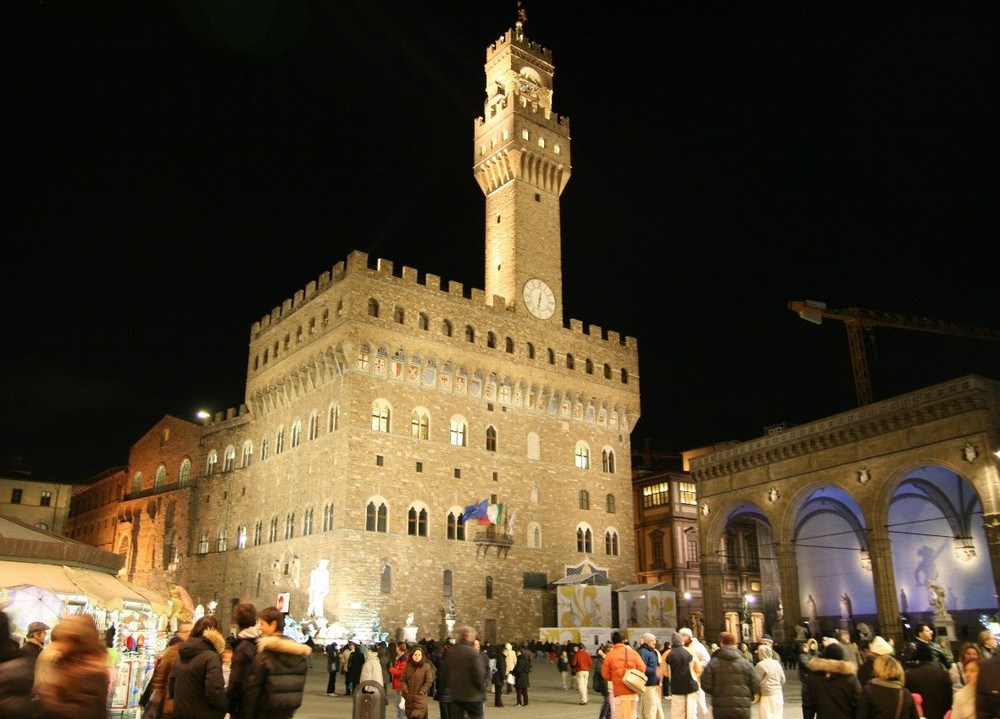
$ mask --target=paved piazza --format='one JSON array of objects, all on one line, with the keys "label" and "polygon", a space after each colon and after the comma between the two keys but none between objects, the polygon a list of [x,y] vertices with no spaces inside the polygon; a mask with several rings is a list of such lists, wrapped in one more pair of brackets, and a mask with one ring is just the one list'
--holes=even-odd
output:
[{"label": "paved piazza", "polygon": [[[564,691],[554,665],[546,663],[535,663],[531,676],[531,685],[529,689],[529,706],[516,707],[514,694],[505,695],[503,708],[493,708],[492,687],[485,709],[487,719],[597,719],[601,704],[600,695],[590,692],[590,703],[581,707],[576,691]],[[296,719],[353,719],[352,701],[343,696],[329,697],[325,694],[327,675],[324,656],[316,653],[313,667],[310,671],[303,705],[296,713]],[[787,682],[785,688],[785,719],[801,719],[800,687],[796,670],[786,670]],[[428,719],[440,719],[438,703],[431,699],[428,708]],[[395,707],[387,707],[386,719],[395,719]],[[337,688],[341,694],[344,690],[343,676],[338,676]],[[664,715],[669,719],[670,713],[669,700],[664,700]],[[757,719],[756,706],[751,719]]]}]

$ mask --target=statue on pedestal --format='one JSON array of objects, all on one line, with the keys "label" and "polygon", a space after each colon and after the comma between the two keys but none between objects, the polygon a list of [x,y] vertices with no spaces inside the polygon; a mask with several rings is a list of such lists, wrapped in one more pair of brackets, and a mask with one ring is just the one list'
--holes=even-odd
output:
[{"label": "statue on pedestal", "polygon": [[928,579],[927,584],[929,592],[929,602],[934,611],[934,617],[943,617],[948,615],[946,603],[946,593],[944,588],[933,579]]}]

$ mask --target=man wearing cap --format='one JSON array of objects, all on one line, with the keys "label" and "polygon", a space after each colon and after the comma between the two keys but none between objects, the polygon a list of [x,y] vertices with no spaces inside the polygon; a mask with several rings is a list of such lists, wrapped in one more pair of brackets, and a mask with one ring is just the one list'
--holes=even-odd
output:
[{"label": "man wearing cap", "polygon": [[708,664],[711,657],[706,647],[698,639],[694,637],[691,629],[686,627],[680,629],[678,633],[682,636],[685,648],[700,662],[702,667]]},{"label": "man wearing cap", "polygon": [[863,688],[874,675],[873,661],[877,656],[890,655],[894,654],[894,649],[885,639],[880,636],[876,636],[871,642],[866,645],[862,643],[861,649],[864,659],[858,670],[858,679]]},{"label": "man wearing cap", "polygon": [[20,651],[21,655],[30,659],[32,666],[45,645],[46,634],[50,628],[48,625],[42,622],[32,622],[28,627],[26,639]]}]

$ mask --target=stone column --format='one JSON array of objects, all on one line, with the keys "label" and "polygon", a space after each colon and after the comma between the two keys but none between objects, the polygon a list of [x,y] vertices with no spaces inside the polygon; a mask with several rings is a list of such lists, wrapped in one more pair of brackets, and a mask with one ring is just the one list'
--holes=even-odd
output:
[{"label": "stone column", "polygon": [[1000,513],[994,512],[984,512],[983,517],[984,531],[986,539],[987,550],[992,570],[996,597],[1000,597]]},{"label": "stone column", "polygon": [[775,547],[784,616],[783,618],[786,637],[794,636],[793,629],[802,624],[802,616],[797,569],[797,556],[795,546],[790,543],[776,543]]},{"label": "stone column", "polygon": [[710,555],[702,554],[700,561],[700,568],[704,608],[705,637],[708,642],[717,642],[720,633],[726,629],[721,587],[722,573],[720,558],[714,554]]},{"label": "stone column", "polygon": [[890,539],[886,527],[869,528],[869,544],[878,621],[882,636],[887,639],[892,638],[900,648],[904,640],[898,604]]}]

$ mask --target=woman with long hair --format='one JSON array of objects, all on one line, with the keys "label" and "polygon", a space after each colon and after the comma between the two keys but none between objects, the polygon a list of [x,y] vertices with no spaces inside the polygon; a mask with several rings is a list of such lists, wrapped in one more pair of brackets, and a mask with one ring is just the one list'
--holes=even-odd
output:
[{"label": "woman with long hair", "polygon": [[427,699],[434,676],[430,663],[425,659],[422,647],[418,646],[412,650],[402,674],[401,681],[401,692],[405,701],[405,712],[407,719],[427,719]]},{"label": "woman with long hair", "polygon": [[962,647],[957,657],[957,660],[953,662],[949,670],[953,688],[956,692],[969,682],[965,674],[965,669],[970,662],[976,662],[978,670],[978,663],[984,659],[978,646],[972,643],[966,643]]},{"label": "woman with long hair", "polygon": [[904,685],[904,672],[901,663],[889,655],[880,655],[875,658],[873,664],[873,678],[863,687],[858,707],[857,719],[919,719],[919,713],[912,694]]},{"label": "woman with long hair", "polygon": [[34,692],[39,717],[50,719],[106,719],[109,690],[109,673],[106,648],[101,641],[95,621],[90,615],[82,614],[65,617],[52,630],[51,643],[42,650],[35,667]]}]

